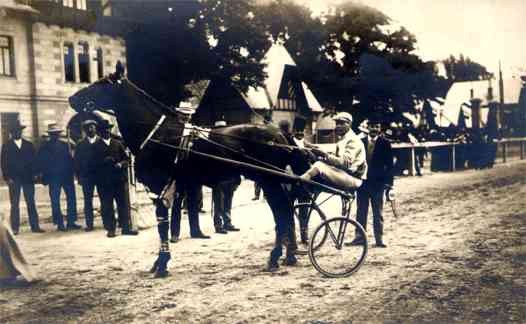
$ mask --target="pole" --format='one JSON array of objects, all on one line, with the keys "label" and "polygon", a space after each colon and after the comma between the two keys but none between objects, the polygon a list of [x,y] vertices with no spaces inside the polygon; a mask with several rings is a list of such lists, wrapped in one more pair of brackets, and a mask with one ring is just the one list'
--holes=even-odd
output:
[{"label": "pole", "polygon": [[217,161],[242,167],[286,179],[290,182],[300,182],[311,185],[319,187],[330,193],[340,195],[345,197],[350,198],[350,194],[346,192],[321,183],[310,180],[304,180],[300,177],[296,175],[293,175],[263,167],[258,166],[243,162],[221,157],[188,149],[181,148],[177,146],[172,145],[160,142],[159,140],[150,139],[151,142],[155,143],[175,149],[189,152],[198,156],[205,157]]},{"label": "pole", "polygon": [[451,157],[452,155],[452,160],[451,167],[452,171],[455,171],[456,169],[456,144],[454,143],[452,143],[452,149],[451,147],[452,152]]},{"label": "pole", "polygon": [[506,142],[502,142],[502,163],[506,163]]}]

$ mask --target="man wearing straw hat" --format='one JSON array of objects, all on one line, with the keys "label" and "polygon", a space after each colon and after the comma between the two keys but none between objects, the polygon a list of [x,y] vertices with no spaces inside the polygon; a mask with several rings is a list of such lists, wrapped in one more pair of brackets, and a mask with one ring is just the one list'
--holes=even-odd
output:
[{"label": "man wearing straw hat", "polygon": [[10,206],[11,204],[10,217],[11,227],[13,234],[17,235],[19,231],[20,221],[20,213],[19,206],[21,189],[23,191],[28,213],[29,223],[33,232],[39,233],[44,232],[39,226],[39,220],[34,197],[35,193],[34,179],[35,175],[34,170],[35,150],[32,143],[22,138],[22,130],[26,127],[18,121],[8,129],[12,138],[2,146],[1,153],[1,167],[3,177],[9,188]]},{"label": "man wearing straw hat", "polygon": [[[74,162],[67,143],[59,139],[60,135],[63,131],[56,123],[50,123],[47,130],[49,140],[43,144],[38,153],[37,159],[38,163],[38,169],[42,174],[42,179],[44,184],[49,186],[49,193],[51,201],[53,220],[57,226],[57,230],[62,231],[80,229],[81,227],[75,223],[77,216],[76,195],[74,181]],[[61,211],[60,200],[61,190],[63,189],[66,195],[67,205],[67,226],[64,226],[64,217]]]}]

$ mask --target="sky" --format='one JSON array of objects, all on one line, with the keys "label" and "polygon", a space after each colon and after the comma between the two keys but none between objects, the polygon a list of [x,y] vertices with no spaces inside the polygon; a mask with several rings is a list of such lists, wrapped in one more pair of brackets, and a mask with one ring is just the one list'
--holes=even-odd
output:
[{"label": "sky", "polygon": [[[504,78],[508,78],[520,75],[526,75],[526,0],[360,0],[363,4],[373,7],[381,11],[392,19],[395,26],[404,26],[417,37],[417,53],[425,60],[442,60],[452,54],[458,57],[461,53],[475,61],[487,67],[490,72],[498,73],[499,61],[501,61]],[[327,10],[328,4],[340,2],[344,0],[296,0],[307,5],[316,13]]]}]

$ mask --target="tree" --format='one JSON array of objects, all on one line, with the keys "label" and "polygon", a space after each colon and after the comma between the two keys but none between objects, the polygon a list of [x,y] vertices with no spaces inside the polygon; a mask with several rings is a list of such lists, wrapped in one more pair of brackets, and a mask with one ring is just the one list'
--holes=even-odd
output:
[{"label": "tree", "polygon": [[345,89],[340,95],[336,104],[343,103],[339,109],[349,109],[349,102],[356,97],[360,102],[355,112],[365,117],[372,113],[390,116],[389,119],[401,119],[404,112],[414,112],[414,106],[417,101],[433,98],[442,94],[444,86],[443,81],[436,74],[433,62],[423,62],[414,52],[416,45],[416,38],[404,26],[390,32],[390,18],[376,9],[352,2],[347,2],[336,7],[332,14],[326,16],[329,37],[325,51],[328,56],[339,63],[340,89]]},{"label": "tree", "polygon": [[223,1],[217,0],[184,1],[172,0],[157,0],[155,1],[113,1],[115,17],[108,18],[111,25],[118,24],[126,26],[124,36],[127,41],[129,78],[155,97],[168,104],[175,105],[192,95],[184,85],[202,80],[222,78],[245,92],[249,86],[261,85],[264,78],[263,65],[260,61],[270,44],[265,30],[254,18],[254,3],[250,0]]},{"label": "tree", "polygon": [[468,57],[464,57],[464,55],[460,54],[458,60],[454,55],[450,55],[448,59],[442,60],[446,71],[447,77],[453,81],[468,81],[487,80],[493,78],[493,74],[487,71],[486,67],[478,63],[473,61]]}]

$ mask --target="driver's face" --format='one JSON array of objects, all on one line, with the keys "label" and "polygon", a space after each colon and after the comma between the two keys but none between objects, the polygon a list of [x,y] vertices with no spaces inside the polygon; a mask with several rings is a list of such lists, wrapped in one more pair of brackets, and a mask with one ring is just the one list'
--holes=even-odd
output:
[{"label": "driver's face", "polygon": [[346,121],[336,120],[336,126],[335,131],[338,136],[342,136],[346,134],[350,129],[351,128],[351,124],[350,123]]}]

